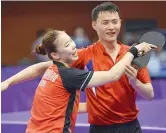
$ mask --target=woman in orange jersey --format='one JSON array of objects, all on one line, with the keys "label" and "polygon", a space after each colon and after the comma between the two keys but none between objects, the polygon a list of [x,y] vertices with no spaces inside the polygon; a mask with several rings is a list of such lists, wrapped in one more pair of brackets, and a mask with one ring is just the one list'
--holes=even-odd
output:
[{"label": "woman in orange jersey", "polygon": [[[78,110],[80,90],[84,91],[87,87],[94,87],[118,80],[125,71],[125,66],[131,63],[132,60],[137,57],[138,52],[142,51],[146,53],[154,47],[155,49],[155,46],[146,43],[142,43],[134,47],[132,47],[120,61],[108,71],[95,71],[97,72],[80,70],[75,68],[70,67],[71,64],[78,59],[78,57],[75,43],[73,41],[65,32],[61,31],[54,30],[50,31],[43,37],[42,44],[36,46],[36,52],[39,54],[45,55],[47,54],[49,58],[53,60],[53,64],[47,69],[40,82],[36,90],[32,107],[31,112],[31,116],[27,126],[26,133],[71,133],[74,128],[77,114]],[[3,84],[2,86],[1,90],[3,88]],[[80,109],[82,108],[80,105]]]}]

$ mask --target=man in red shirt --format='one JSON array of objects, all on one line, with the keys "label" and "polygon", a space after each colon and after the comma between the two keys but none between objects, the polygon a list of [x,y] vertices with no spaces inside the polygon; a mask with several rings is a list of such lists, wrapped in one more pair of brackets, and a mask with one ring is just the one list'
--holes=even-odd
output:
[{"label": "man in red shirt", "polygon": [[[130,67],[126,67],[126,72],[118,81],[98,87],[86,90],[87,102],[88,113],[88,117],[90,125],[90,133],[113,133],[111,132],[120,133],[142,133],[139,123],[137,119],[138,111],[135,104],[136,98],[136,93],[145,98],[150,100],[154,97],[153,89],[150,78],[148,72],[147,67],[141,69],[137,72],[133,67],[129,66]],[[86,48],[78,50],[78,54],[79,58],[72,66],[82,69],[85,67],[89,70],[98,71],[103,71],[108,70],[122,58],[127,51],[128,51],[129,47],[116,40],[119,34],[121,26],[120,12],[117,6],[110,2],[105,2],[93,8],[92,15],[92,26],[97,33],[100,40]],[[5,83],[6,87],[5,88],[12,84],[41,75],[48,67],[53,62],[44,62],[32,66],[26,69],[22,72],[12,77]]]}]

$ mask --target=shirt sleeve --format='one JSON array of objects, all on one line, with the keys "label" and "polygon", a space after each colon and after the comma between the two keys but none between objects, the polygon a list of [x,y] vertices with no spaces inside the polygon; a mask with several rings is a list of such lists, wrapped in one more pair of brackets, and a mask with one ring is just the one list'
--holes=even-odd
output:
[{"label": "shirt sleeve", "polygon": [[149,68],[145,67],[141,69],[138,71],[137,79],[141,81],[143,83],[151,83],[151,79],[149,74],[148,69]]},{"label": "shirt sleeve", "polygon": [[74,92],[79,89],[83,91],[84,91],[88,84],[91,78],[92,78],[93,72],[91,71],[80,70],[75,68],[70,68],[66,69],[60,71],[61,78],[64,88],[65,88],[70,92]]}]

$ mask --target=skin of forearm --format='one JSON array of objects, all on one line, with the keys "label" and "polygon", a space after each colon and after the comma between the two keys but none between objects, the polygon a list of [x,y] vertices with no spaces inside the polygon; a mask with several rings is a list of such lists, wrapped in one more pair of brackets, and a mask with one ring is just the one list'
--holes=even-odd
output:
[{"label": "skin of forearm", "polygon": [[130,64],[133,59],[134,56],[130,53],[129,52],[122,58],[124,59],[122,59],[113,67],[109,70],[109,73],[114,76],[115,80],[118,80],[125,71],[125,67],[123,66]]},{"label": "skin of forearm", "polygon": [[44,73],[52,62],[40,62],[42,63],[38,63],[34,65],[28,67],[18,73],[5,81],[9,83],[9,85],[11,85],[16,84],[24,81],[34,79],[42,75],[43,73],[44,75]]},{"label": "skin of forearm", "polygon": [[137,79],[136,83],[132,85],[135,90],[137,93],[138,94],[142,97],[148,100],[152,100],[154,97],[154,93],[153,88],[151,84],[152,83],[147,83],[145,84],[140,81]]}]

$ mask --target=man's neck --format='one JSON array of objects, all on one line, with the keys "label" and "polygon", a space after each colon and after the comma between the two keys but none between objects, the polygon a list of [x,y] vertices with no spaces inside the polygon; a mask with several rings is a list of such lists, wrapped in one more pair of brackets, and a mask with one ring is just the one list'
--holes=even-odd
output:
[{"label": "man's neck", "polygon": [[119,51],[120,46],[119,45],[117,42],[117,40],[113,42],[105,42],[100,40],[101,43],[104,47],[107,52],[110,53],[117,51]]},{"label": "man's neck", "polygon": [[106,43],[102,42],[100,43],[104,46],[106,53],[107,51],[107,55],[108,53],[112,59],[112,60],[115,64],[117,56],[119,52],[121,46],[117,43],[117,41],[113,42],[112,43],[110,42]]}]

